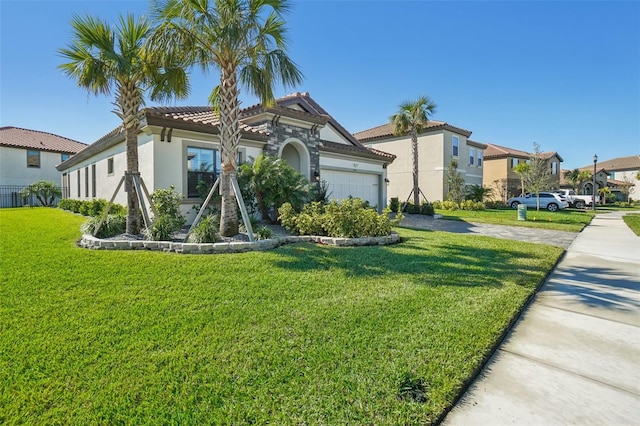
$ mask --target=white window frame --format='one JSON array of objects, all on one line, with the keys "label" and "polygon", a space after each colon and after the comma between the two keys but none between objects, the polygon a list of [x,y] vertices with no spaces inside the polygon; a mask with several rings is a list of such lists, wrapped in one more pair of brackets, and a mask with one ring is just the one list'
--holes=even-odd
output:
[{"label": "white window frame", "polygon": [[474,148],[470,148],[469,151],[469,165],[472,166],[474,165],[475,161],[475,150]]},{"label": "white window frame", "polygon": [[453,136],[452,139],[452,154],[454,157],[458,157],[460,149],[459,148],[459,139],[457,136]]},{"label": "white window frame", "polygon": [[477,152],[477,167],[482,167],[483,157],[483,153],[481,149],[478,149]]}]

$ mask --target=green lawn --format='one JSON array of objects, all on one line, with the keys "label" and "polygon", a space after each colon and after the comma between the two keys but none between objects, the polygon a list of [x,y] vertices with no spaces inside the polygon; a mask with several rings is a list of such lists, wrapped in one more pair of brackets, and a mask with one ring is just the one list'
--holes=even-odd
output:
[{"label": "green lawn", "polygon": [[442,210],[436,210],[436,213],[442,215],[443,219],[504,225],[534,228],[551,229],[573,232],[579,232],[587,225],[588,225],[593,217],[594,213],[590,211],[582,211],[567,209],[555,212],[551,212],[544,210],[537,211],[534,209],[528,209],[526,222],[517,220],[517,209],[505,208],[503,209],[489,209],[481,211],[476,211],[458,210],[454,211]]},{"label": "green lawn", "polygon": [[[562,253],[561,248],[474,236],[402,229],[403,243],[384,247],[340,248],[307,244],[289,244],[273,251],[215,255],[183,255],[144,251],[92,251],[75,247],[82,218],[53,208],[0,209],[0,424],[281,424],[367,424],[388,425],[432,423],[442,414]],[[424,384],[425,403],[402,398],[401,387],[410,382]]]},{"label": "green lawn", "polygon": [[627,214],[622,217],[624,221],[627,225],[636,235],[640,236],[640,214]]}]

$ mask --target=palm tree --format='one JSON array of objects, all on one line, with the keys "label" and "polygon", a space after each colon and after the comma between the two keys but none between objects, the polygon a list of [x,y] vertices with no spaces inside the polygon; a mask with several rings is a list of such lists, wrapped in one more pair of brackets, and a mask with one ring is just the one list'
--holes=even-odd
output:
[{"label": "palm tree", "polygon": [[144,104],[144,93],[149,92],[151,100],[164,100],[174,97],[186,97],[190,91],[184,68],[175,62],[175,58],[164,52],[147,47],[145,43],[153,28],[145,18],[136,19],[129,13],[126,17],[120,16],[117,25],[112,27],[98,18],[74,16],[71,22],[73,29],[72,43],[66,48],[58,49],[61,56],[70,61],[59,66],[68,76],[76,80],[77,84],[95,95],[102,94],[108,95],[115,94],[115,114],[122,119],[125,134],[127,167],[126,181],[127,199],[127,216],[126,233],[138,234],[140,230],[139,215],[139,203],[133,183],[132,173],[138,173],[138,153],[137,136],[139,128],[141,108]]},{"label": "palm tree", "polygon": [[236,157],[241,136],[239,124],[240,113],[239,90],[241,86],[260,99],[264,106],[272,105],[274,101],[273,88],[278,82],[284,86],[294,86],[302,81],[302,75],[295,63],[287,55],[283,15],[290,8],[287,0],[155,0],[154,12],[161,25],[153,43],[167,50],[176,49],[187,55],[187,63],[200,66],[205,72],[214,69],[220,72],[220,84],[213,89],[209,100],[219,113],[219,123],[222,167],[221,184],[222,204],[220,226],[220,233],[224,236],[232,236],[238,232],[237,206],[232,191],[231,180],[236,174]]},{"label": "palm tree", "polygon": [[524,196],[525,192],[525,183],[526,177],[531,171],[531,164],[527,162],[519,162],[513,169],[514,172],[520,176],[521,182],[521,196]]},{"label": "palm tree", "polygon": [[410,134],[412,142],[413,176],[413,187],[412,192],[414,199],[414,205],[420,205],[419,196],[420,191],[418,180],[418,147],[417,142],[418,136],[428,124],[428,117],[434,113],[437,105],[427,96],[422,95],[418,97],[414,102],[408,101],[402,103],[398,112],[390,117],[391,122],[394,128],[394,135],[403,135]]}]

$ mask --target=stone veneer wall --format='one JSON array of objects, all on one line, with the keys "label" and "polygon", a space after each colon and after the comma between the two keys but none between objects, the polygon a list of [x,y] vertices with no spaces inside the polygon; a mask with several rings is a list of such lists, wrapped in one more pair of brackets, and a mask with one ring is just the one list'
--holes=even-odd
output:
[{"label": "stone veneer wall", "polygon": [[316,172],[320,173],[320,135],[319,130],[312,130],[286,124],[280,124],[274,125],[270,122],[261,123],[270,135],[268,141],[264,148],[265,153],[277,157],[281,147],[288,138],[295,138],[305,145],[309,153],[310,159],[310,176],[314,176]]},{"label": "stone veneer wall", "polygon": [[320,236],[290,236],[247,242],[228,242],[199,244],[195,243],[184,243],[164,241],[122,240],[106,240],[97,238],[87,234],[83,235],[79,243],[80,247],[97,250],[148,250],[189,254],[204,254],[233,253],[264,250],[272,249],[284,244],[303,242],[310,242],[341,247],[377,245],[387,245],[400,242],[400,237],[396,232],[389,235],[378,237],[346,238],[336,238]]}]

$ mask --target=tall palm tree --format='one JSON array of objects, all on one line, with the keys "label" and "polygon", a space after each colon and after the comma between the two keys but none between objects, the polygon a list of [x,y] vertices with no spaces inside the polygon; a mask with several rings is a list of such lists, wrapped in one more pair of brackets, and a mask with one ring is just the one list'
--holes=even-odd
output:
[{"label": "tall palm tree", "polygon": [[224,236],[232,236],[238,232],[237,205],[231,188],[231,177],[236,175],[236,159],[241,136],[239,123],[240,113],[239,93],[241,86],[260,99],[265,107],[274,103],[273,88],[278,82],[284,86],[293,86],[301,82],[302,75],[297,66],[286,54],[285,23],[282,15],[290,9],[287,0],[155,0],[154,12],[159,22],[159,30],[153,43],[168,50],[176,49],[187,55],[187,63],[201,67],[205,72],[213,69],[220,72],[220,83],[212,91],[210,101],[219,113],[219,122],[222,172],[221,181],[222,207],[219,232]]},{"label": "tall palm tree", "polygon": [[418,147],[417,142],[418,136],[428,124],[428,117],[434,113],[437,105],[427,96],[422,95],[418,97],[414,102],[408,101],[402,103],[398,112],[390,117],[391,122],[394,127],[394,135],[403,135],[410,134],[412,142],[413,176],[413,187],[412,192],[414,200],[414,205],[420,205],[419,194],[420,192],[418,180],[418,172],[419,168],[418,159]]},{"label": "tall palm tree", "polygon": [[70,61],[59,66],[68,76],[76,80],[77,84],[95,95],[102,94],[108,95],[115,94],[115,114],[122,119],[126,143],[127,175],[126,183],[127,195],[127,233],[138,234],[140,230],[139,215],[139,204],[131,175],[138,172],[138,151],[137,138],[140,122],[141,109],[144,104],[144,93],[149,92],[150,99],[162,101],[174,97],[186,97],[190,90],[184,67],[166,52],[150,48],[146,45],[146,41],[152,33],[153,27],[145,18],[137,19],[129,13],[126,17],[120,16],[116,25],[111,26],[98,18],[74,16],[71,22],[73,29],[72,43],[66,48],[59,49],[60,56]]}]

